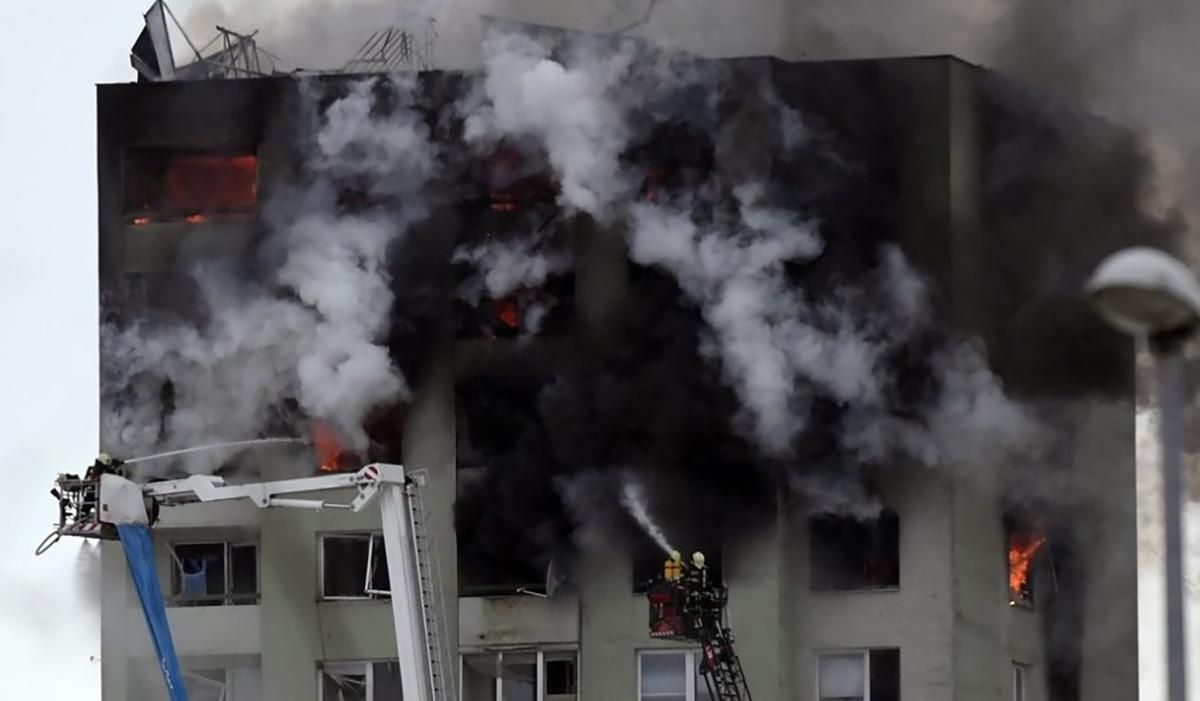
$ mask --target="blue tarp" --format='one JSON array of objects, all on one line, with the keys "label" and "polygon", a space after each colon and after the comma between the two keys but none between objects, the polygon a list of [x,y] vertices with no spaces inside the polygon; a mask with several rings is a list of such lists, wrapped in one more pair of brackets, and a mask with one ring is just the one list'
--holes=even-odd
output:
[{"label": "blue tarp", "polygon": [[147,625],[171,701],[188,701],[182,673],[174,647],[167,619],[165,605],[159,584],[154,562],[151,537],[148,528],[143,525],[118,525],[117,527],[132,577],[145,617]]}]

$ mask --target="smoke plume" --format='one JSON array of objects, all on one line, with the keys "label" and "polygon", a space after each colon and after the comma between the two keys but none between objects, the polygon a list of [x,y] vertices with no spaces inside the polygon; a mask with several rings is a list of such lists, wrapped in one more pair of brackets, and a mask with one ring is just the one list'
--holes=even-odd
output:
[{"label": "smoke plume", "polygon": [[[387,262],[411,225],[427,214],[420,192],[435,170],[435,153],[426,127],[408,106],[411,84],[358,82],[317,115],[317,86],[304,94],[316,128],[309,138],[303,176],[274,193],[265,207],[267,284],[254,284],[226,267],[204,264],[191,270],[205,323],[159,323],[143,320],[103,328],[106,387],[117,394],[105,403],[114,409],[104,416],[104,445],[123,454],[134,455],[160,448],[253,437],[278,426],[294,432],[300,424],[288,420],[287,402],[295,402],[304,415],[323,418],[337,426],[355,448],[365,448],[364,420],[372,407],[407,396],[408,386],[390,356],[387,341],[394,293]],[[213,469],[210,457],[201,455],[189,460],[189,469]],[[383,90],[397,107],[384,114],[376,106]],[[342,200],[348,191],[369,202],[349,209]]]}]

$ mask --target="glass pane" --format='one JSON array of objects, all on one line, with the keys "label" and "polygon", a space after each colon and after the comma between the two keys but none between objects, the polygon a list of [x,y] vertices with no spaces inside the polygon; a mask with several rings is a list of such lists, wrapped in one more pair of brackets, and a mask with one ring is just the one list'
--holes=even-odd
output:
[{"label": "glass pane", "polygon": [[361,674],[343,674],[326,670],[322,675],[322,701],[369,701],[367,696],[366,677],[365,673]]},{"label": "glass pane", "polygon": [[390,591],[390,579],[387,567],[386,549],[381,535],[373,535],[370,583],[371,590],[385,592]]},{"label": "glass pane", "polygon": [[468,655],[463,657],[462,676],[462,695],[463,701],[495,701],[496,679],[498,672],[498,660],[496,655]]},{"label": "glass pane", "polygon": [[695,667],[696,671],[695,688],[695,697],[697,701],[716,701],[715,697],[710,694],[707,678],[700,671],[700,653],[696,653]]},{"label": "glass pane", "polygon": [[238,594],[257,594],[257,546],[251,545],[232,545],[230,551],[231,583],[231,593]]},{"label": "glass pane", "polygon": [[403,697],[399,667],[398,662],[382,662],[373,664],[373,701],[401,701]]},{"label": "glass pane", "polygon": [[641,696],[645,698],[652,697],[665,699],[669,696],[679,695],[682,699],[686,694],[686,653],[641,653]]},{"label": "glass pane", "polygon": [[367,535],[337,536],[327,535],[322,538],[323,558],[323,595],[329,597],[365,597],[363,576],[366,571],[369,540]]},{"label": "glass pane", "polygon": [[506,654],[501,656],[501,664],[502,682],[501,687],[502,701],[537,701],[537,662],[536,655],[526,654],[518,654],[510,655]]},{"label": "glass pane", "polygon": [[864,697],[865,691],[864,656],[860,654],[845,654],[841,655],[822,655],[819,659],[819,694],[821,699],[860,699]]},{"label": "glass pane", "polygon": [[229,669],[228,677],[229,681],[226,691],[226,701],[262,701],[261,680],[261,671],[259,667],[238,667]]}]

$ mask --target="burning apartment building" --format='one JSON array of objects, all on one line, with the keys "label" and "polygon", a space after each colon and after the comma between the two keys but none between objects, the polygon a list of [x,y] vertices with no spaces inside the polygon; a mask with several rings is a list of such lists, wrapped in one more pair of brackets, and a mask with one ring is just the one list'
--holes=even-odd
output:
[{"label": "burning apartment building", "polygon": [[[138,466],[140,479],[203,471],[242,481],[352,470],[372,460],[426,472],[426,506],[461,701],[706,698],[695,649],[648,636],[644,590],[672,549],[700,552],[729,591],[728,616],[755,699],[1131,699],[1138,690],[1132,350],[1090,318],[1076,291],[1095,262],[1122,244],[1164,240],[1173,228],[1141,212],[1146,165],[1131,134],[1067,109],[1053,110],[1001,77],[949,56],[795,63],[774,58],[700,59],[630,42],[509,29],[489,35],[483,71],[151,80],[98,87],[103,449],[123,457],[242,438],[300,436],[308,440]],[[398,697],[382,547],[370,513],[261,510],[251,505],[181,506],[164,512],[156,529],[161,580],[193,698],[375,700]],[[148,699],[162,692],[118,550],[104,550],[103,697]]]}]

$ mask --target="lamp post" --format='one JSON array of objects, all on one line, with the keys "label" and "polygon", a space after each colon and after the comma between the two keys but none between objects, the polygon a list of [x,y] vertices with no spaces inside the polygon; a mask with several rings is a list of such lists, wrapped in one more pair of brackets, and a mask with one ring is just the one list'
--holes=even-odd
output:
[{"label": "lamp post", "polygon": [[1186,692],[1182,552],[1181,498],[1182,494],[1182,370],[1181,347],[1200,325],[1200,283],[1182,262],[1158,250],[1138,247],[1119,251],[1102,262],[1084,288],[1097,311],[1113,328],[1147,341],[1155,362],[1160,410],[1160,431],[1165,543],[1167,659],[1168,664],[1167,687],[1169,701],[1186,701]]}]

